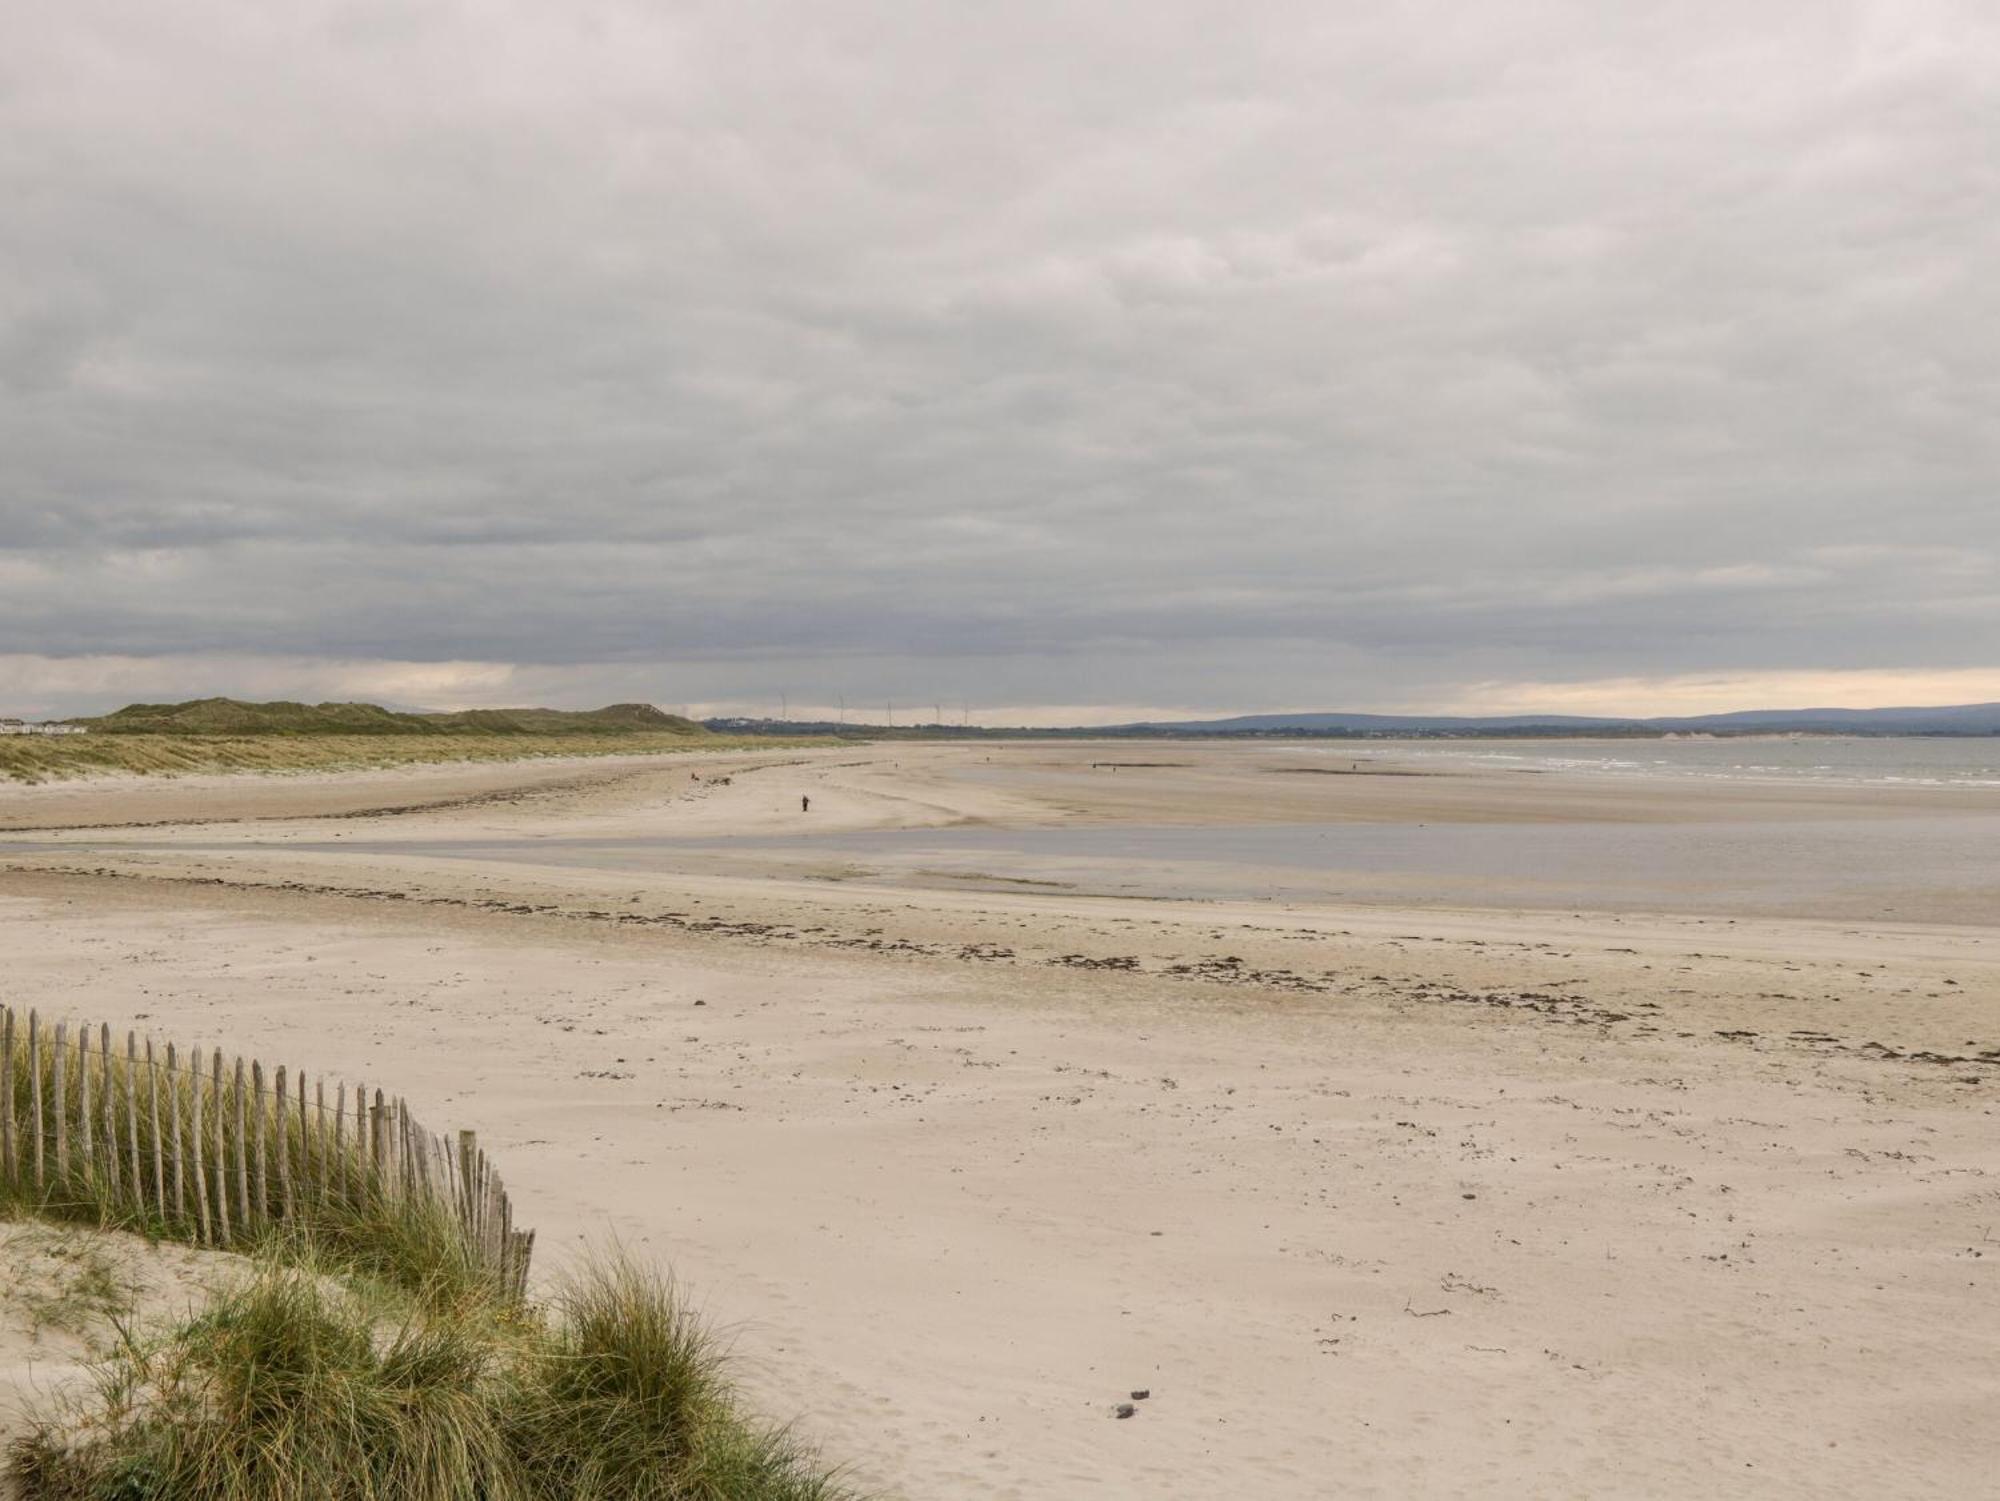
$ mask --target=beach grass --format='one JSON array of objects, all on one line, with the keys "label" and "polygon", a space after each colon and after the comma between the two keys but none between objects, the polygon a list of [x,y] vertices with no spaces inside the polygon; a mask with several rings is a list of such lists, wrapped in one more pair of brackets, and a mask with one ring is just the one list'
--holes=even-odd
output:
[{"label": "beach grass", "polygon": [[522,1401],[511,1430],[517,1452],[530,1456],[547,1496],[758,1498],[762,1501],[830,1501],[850,1495],[791,1434],[743,1419],[725,1371],[725,1355],[712,1330],[690,1311],[672,1282],[655,1269],[617,1253],[588,1258],[561,1283],[534,1337],[523,1345]]},{"label": "beach grass", "polygon": [[267,1255],[197,1314],[159,1335],[125,1329],[115,1349],[93,1367],[90,1389],[12,1445],[9,1474],[24,1501],[550,1501],[580,1497],[638,1501],[843,1501],[854,1493],[787,1433],[746,1417],[724,1374],[721,1346],[663,1278],[618,1255],[585,1261],[545,1306],[474,1296],[423,1299],[371,1279],[341,1279],[285,1256]]},{"label": "beach grass", "polygon": [[629,734],[249,735],[192,735],[140,733],[0,736],[0,780],[34,783],[116,774],[162,776],[226,773],[307,773],[393,768],[415,765],[623,755],[663,755],[699,751],[799,747],[800,741],[716,735],[638,732]]}]

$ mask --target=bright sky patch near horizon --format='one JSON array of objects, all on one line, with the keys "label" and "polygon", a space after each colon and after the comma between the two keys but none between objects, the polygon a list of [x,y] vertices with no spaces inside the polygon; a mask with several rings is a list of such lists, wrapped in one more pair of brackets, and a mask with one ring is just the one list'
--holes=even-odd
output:
[{"label": "bright sky patch near horizon", "polygon": [[0,4],[0,713],[83,713],[142,696],[367,697],[428,706],[639,699],[720,712],[944,710],[998,723],[1290,709],[1625,712],[2000,700],[2000,155],[2000,11],[1974,2],[1331,6],[1190,0],[1055,5],[342,3]]}]

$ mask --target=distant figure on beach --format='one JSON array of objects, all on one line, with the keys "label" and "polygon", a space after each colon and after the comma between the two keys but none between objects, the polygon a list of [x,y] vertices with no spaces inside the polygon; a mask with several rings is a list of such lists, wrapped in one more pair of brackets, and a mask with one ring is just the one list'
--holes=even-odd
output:
[{"label": "distant figure on beach", "polygon": [[810,799],[809,795],[802,795],[801,800],[801,812],[810,812]]}]

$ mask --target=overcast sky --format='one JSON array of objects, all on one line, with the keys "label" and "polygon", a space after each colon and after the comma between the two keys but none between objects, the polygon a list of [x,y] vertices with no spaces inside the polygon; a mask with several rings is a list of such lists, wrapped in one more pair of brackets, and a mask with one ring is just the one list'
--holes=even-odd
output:
[{"label": "overcast sky", "polygon": [[209,692],[441,705],[640,699],[728,711],[967,703],[986,722],[1264,709],[1648,709],[2000,699],[2000,10],[1984,0],[1287,4],[1190,0],[712,4],[0,1],[0,712],[61,713]]}]

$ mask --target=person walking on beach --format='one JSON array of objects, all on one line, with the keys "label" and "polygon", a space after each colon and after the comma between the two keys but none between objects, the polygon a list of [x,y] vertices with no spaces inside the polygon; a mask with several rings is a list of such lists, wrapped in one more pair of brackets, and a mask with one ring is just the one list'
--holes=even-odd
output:
[{"label": "person walking on beach", "polygon": [[809,795],[802,795],[801,800],[801,812],[810,812],[810,799]]}]

